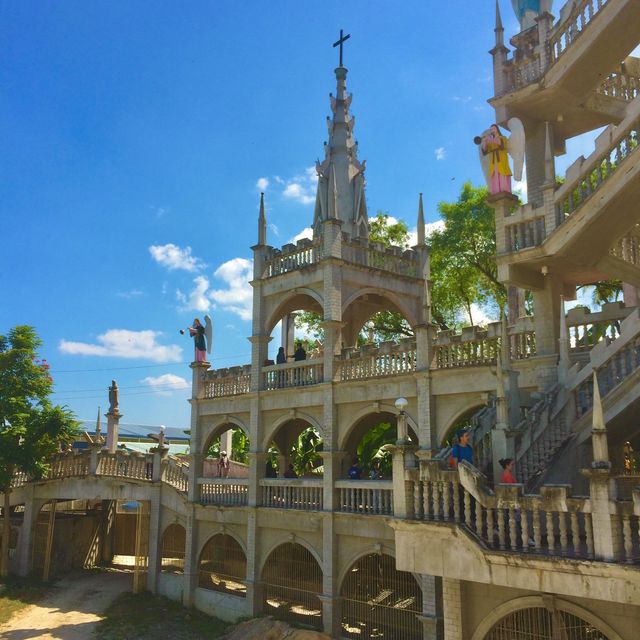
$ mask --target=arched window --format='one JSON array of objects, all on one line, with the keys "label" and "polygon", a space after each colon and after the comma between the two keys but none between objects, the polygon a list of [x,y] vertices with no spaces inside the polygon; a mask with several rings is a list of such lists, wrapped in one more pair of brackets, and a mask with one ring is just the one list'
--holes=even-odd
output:
[{"label": "arched window", "polygon": [[183,573],[184,569],[186,534],[185,528],[181,524],[173,523],[166,528],[162,538],[162,546],[161,571],[166,572],[179,573]]},{"label": "arched window", "polygon": [[405,640],[421,640],[423,636],[423,627],[417,616],[422,612],[422,592],[417,582],[411,573],[396,570],[395,559],[387,555],[371,554],[361,558],[353,564],[343,580],[341,589],[342,605],[342,637],[360,640],[380,639],[391,640],[398,638]]},{"label": "arched window", "polygon": [[232,536],[225,534],[217,534],[206,543],[200,555],[199,564],[199,587],[216,591],[223,592],[242,597],[246,597],[246,556],[241,546]]},{"label": "arched window", "polygon": [[264,598],[263,605],[266,613],[282,620],[309,625],[318,629],[322,629],[322,605],[318,596],[322,593],[322,569],[309,550],[297,543],[286,543],[279,546],[269,555],[262,572],[262,579],[264,590]]},{"label": "arched window", "polygon": [[543,607],[531,607],[515,611],[502,618],[487,634],[483,640],[554,640],[558,638],[565,640],[609,640],[608,636],[603,633],[591,624],[571,613],[557,609],[551,611]]}]

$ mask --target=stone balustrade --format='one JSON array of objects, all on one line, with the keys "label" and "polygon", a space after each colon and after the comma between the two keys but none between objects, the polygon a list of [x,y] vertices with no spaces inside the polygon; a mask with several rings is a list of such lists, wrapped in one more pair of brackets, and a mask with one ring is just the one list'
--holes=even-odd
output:
[{"label": "stone balustrade", "polygon": [[620,70],[609,75],[599,86],[596,91],[600,94],[608,97],[623,100],[629,102],[637,97],[640,93],[640,78],[635,75],[630,74]]},{"label": "stone balustrade", "polygon": [[269,247],[267,251],[264,267],[263,278],[268,278],[276,276],[301,269],[318,263],[321,258],[321,246],[308,239],[304,238],[299,240],[296,244],[286,244],[280,249]]},{"label": "stone balustrade", "polygon": [[341,381],[360,380],[387,376],[402,375],[415,372],[417,364],[416,340],[412,338],[402,339],[399,343],[393,342],[382,342],[379,346],[374,344],[368,344],[358,348],[351,348],[343,349],[337,364],[337,379]]},{"label": "stone balustrade", "polygon": [[433,367],[440,369],[495,364],[500,345],[500,323],[492,323],[485,329],[475,326],[463,328],[461,334],[455,334],[451,331],[441,331],[437,334],[434,344],[434,358]]},{"label": "stone balustrade", "polygon": [[587,307],[577,307],[569,310],[566,317],[570,353],[588,352],[599,342],[611,342],[620,336],[622,322],[631,314],[633,308],[624,306],[623,302],[605,303],[599,312],[591,313]]},{"label": "stone balustrade", "polygon": [[581,156],[567,169],[565,182],[557,190],[555,196],[556,218],[557,225],[561,225],[582,206],[587,199],[597,191],[616,173],[629,157],[633,155],[638,147],[638,136],[640,125],[640,116],[637,109],[633,109],[628,117],[619,126],[610,125],[597,137],[595,151],[587,158]]},{"label": "stone balustrade", "polygon": [[161,481],[171,486],[172,486],[180,492],[186,494],[188,490],[188,466],[184,465],[173,459],[170,458],[163,460],[162,467]]},{"label": "stone balustrade", "polygon": [[381,243],[370,243],[365,240],[344,239],[342,246],[342,257],[345,261],[368,268],[376,269],[414,278],[421,278],[420,264],[416,252],[410,249],[405,250],[396,246],[387,247]]},{"label": "stone balustrade", "polygon": [[343,512],[376,515],[393,515],[393,482],[381,480],[341,480],[335,482],[335,487],[338,493],[337,511]]},{"label": "stone balustrade", "polygon": [[510,216],[505,219],[505,250],[508,252],[515,252],[538,246],[546,239],[545,219],[544,213],[541,208],[534,208],[531,203],[529,203],[518,209]]},{"label": "stone balustrade", "polygon": [[73,451],[57,454],[51,459],[45,478],[49,480],[67,477],[82,477],[88,475],[90,459],[86,452],[75,450]]},{"label": "stone balustrade", "polygon": [[211,504],[227,506],[243,506],[247,504],[248,490],[248,479],[231,478],[199,478],[197,482],[199,486],[199,500],[201,504]]},{"label": "stone balustrade", "polygon": [[634,229],[618,240],[614,244],[609,250],[609,254],[614,257],[635,266],[640,266],[640,225],[635,225]]},{"label": "stone balustrade", "polygon": [[297,361],[290,363],[266,366],[262,368],[263,382],[262,388],[265,390],[272,390],[313,385],[324,382],[324,369],[322,359],[316,358],[303,361]]},{"label": "stone balustrade", "polygon": [[551,33],[548,39],[549,63],[553,64],[559,59],[582,34],[594,18],[601,10],[606,5],[609,0],[582,0],[577,2],[567,19],[557,24]]},{"label": "stone balustrade", "polygon": [[113,454],[109,453],[105,451],[101,451],[98,460],[97,475],[122,477],[140,480],[151,480],[153,473],[153,455],[134,452],[125,452],[117,451]]},{"label": "stone balustrade", "polygon": [[207,372],[204,384],[204,398],[208,399],[229,396],[244,394],[250,392],[251,369],[251,365],[238,366],[218,369]]},{"label": "stone balustrade", "polygon": [[317,511],[321,511],[323,507],[323,478],[280,479],[262,479],[259,483],[261,490],[261,504],[265,507]]},{"label": "stone balustrade", "polygon": [[532,55],[516,60],[511,60],[505,70],[505,91],[512,91],[529,85],[539,80],[545,71],[539,53],[537,51]]}]

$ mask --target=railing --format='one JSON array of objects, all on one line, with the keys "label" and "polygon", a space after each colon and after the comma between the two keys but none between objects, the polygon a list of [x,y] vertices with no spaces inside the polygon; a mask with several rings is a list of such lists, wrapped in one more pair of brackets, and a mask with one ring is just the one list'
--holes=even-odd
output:
[{"label": "railing", "polygon": [[[421,461],[420,470],[408,470],[406,476],[412,480],[413,514],[415,519],[456,523],[476,535],[487,548],[515,552],[554,555],[578,558],[594,558],[593,531],[589,498],[570,496],[566,486],[542,486],[540,495],[522,495],[522,485],[500,485],[496,487],[495,494],[484,486],[485,478],[476,470],[465,463],[460,464],[460,471],[439,469],[439,463],[431,461]],[[476,485],[475,498],[462,484],[459,477],[463,472],[471,476]]]},{"label": "railing", "polygon": [[640,266],[640,235],[638,231],[638,226],[636,225],[635,230],[621,238],[609,249],[609,254],[616,258],[635,266]]},{"label": "railing", "polygon": [[244,394],[249,392],[251,379],[250,372],[246,372],[247,367],[243,367],[244,373],[235,373],[222,377],[205,380],[204,387],[204,398],[207,399]]},{"label": "railing", "polygon": [[321,255],[321,248],[319,244],[314,244],[308,240],[301,240],[297,245],[289,244],[284,246],[281,250],[273,249],[272,254],[265,262],[265,268],[262,277],[267,278],[298,270],[317,263],[320,259]]},{"label": "railing", "polygon": [[544,216],[537,216],[529,219],[510,224],[505,224],[506,244],[508,251],[513,252],[518,251],[532,247],[539,246],[544,240],[546,236],[545,227],[545,220]]},{"label": "railing", "polygon": [[551,35],[548,41],[550,64],[554,63],[562,56],[584,31],[594,18],[608,2],[608,0],[581,0],[573,10],[570,16],[557,27]]},{"label": "railing", "polygon": [[623,100],[629,102],[637,97],[640,93],[640,78],[621,71],[613,73],[604,80],[599,86],[596,91],[600,94],[609,97]]},{"label": "railing", "polygon": [[266,479],[260,480],[262,506],[275,508],[294,509],[312,511],[321,511],[323,507],[323,479]]},{"label": "railing", "polygon": [[178,491],[186,494],[188,490],[188,467],[182,465],[171,459],[165,459],[162,463],[162,473],[161,478],[163,482],[177,489]]},{"label": "railing", "polygon": [[63,453],[54,456],[50,462],[46,475],[46,479],[55,479],[67,477],[81,477],[86,476],[89,470],[89,457],[85,452],[75,452]]},{"label": "railing", "polygon": [[506,89],[511,90],[518,89],[539,80],[543,73],[543,70],[539,54],[535,54],[530,57],[526,57],[520,60],[514,60],[505,68],[505,75]]},{"label": "railing", "polygon": [[445,332],[440,332],[437,344],[435,348],[435,365],[440,369],[495,364],[500,347],[500,338],[496,336],[490,337],[484,331],[477,331],[474,339],[464,340],[462,336],[444,336]]},{"label": "railing", "polygon": [[318,384],[323,382],[323,360],[318,358],[304,361],[299,361],[291,363],[267,366],[262,368],[263,378],[263,386],[264,390],[271,390],[312,385]]},{"label": "railing", "polygon": [[337,510],[341,512],[375,515],[393,515],[393,481],[373,480],[345,480],[335,482],[335,487],[338,492],[338,499]]},{"label": "railing", "polygon": [[607,149],[603,153],[597,150],[586,159],[579,168],[580,174],[578,178],[570,181],[569,177],[573,171],[571,166],[567,172],[567,182],[558,189],[555,195],[557,224],[560,225],[579,209],[590,196],[600,189],[605,182],[624,165],[624,161],[635,152],[638,146],[638,139],[640,120],[637,118],[619,131],[615,127],[605,131],[601,136],[608,131],[612,132],[614,137]]},{"label": "railing", "polygon": [[420,269],[415,252],[411,250],[403,250],[397,247],[387,248],[377,242],[373,246],[344,241],[342,247],[342,255],[343,259],[354,264],[415,278],[421,277]]},{"label": "railing", "polygon": [[497,412],[495,406],[486,406],[477,411],[471,418],[471,435],[470,439],[473,450],[473,459],[478,467],[485,470],[492,461],[492,447],[491,432],[495,426],[497,421]]},{"label": "railing", "polygon": [[107,452],[101,451],[98,460],[97,475],[121,477],[142,480],[151,480],[153,473],[153,454],[124,453],[118,452],[111,454]]},{"label": "railing", "polygon": [[247,504],[248,486],[248,479],[226,479],[218,478],[214,479],[204,478],[199,478],[198,483],[200,486],[199,496],[201,504],[212,504],[228,506],[242,506]]},{"label": "railing", "polygon": [[510,328],[509,333],[509,342],[511,358],[516,360],[525,359],[535,355],[536,353],[536,344],[535,333],[533,329],[521,331],[512,331]]},{"label": "railing", "polygon": [[358,380],[411,373],[416,370],[417,354],[415,340],[408,339],[405,343],[396,344],[391,342],[383,343],[378,347],[374,345],[365,345],[353,355],[354,349],[347,349],[343,350],[342,358],[337,362],[338,379],[342,381]]},{"label": "railing", "polygon": [[[640,516],[634,513],[634,504],[630,500],[625,503],[617,503],[617,515],[621,520],[621,526],[618,530],[618,544],[623,550],[623,558],[626,563],[631,564],[637,563],[640,558]],[[636,489],[636,496],[640,499],[640,492]]]}]

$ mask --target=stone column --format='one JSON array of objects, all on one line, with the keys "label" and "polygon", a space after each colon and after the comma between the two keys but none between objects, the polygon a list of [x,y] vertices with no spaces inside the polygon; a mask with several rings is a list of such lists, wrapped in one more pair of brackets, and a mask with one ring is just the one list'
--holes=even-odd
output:
[{"label": "stone column", "polygon": [[259,483],[260,479],[265,478],[265,471],[266,461],[268,457],[268,453],[264,452],[252,452],[248,453],[249,465],[248,502],[248,506],[253,507],[262,505],[262,496]]},{"label": "stone column", "polygon": [[337,509],[337,499],[335,486],[335,482],[345,476],[344,461],[347,455],[346,451],[324,451],[319,453],[323,461],[324,474],[323,475],[323,511],[332,512]]},{"label": "stone column", "polygon": [[262,375],[262,369],[266,360],[268,359],[268,348],[269,342],[273,339],[269,336],[261,335],[254,335],[248,339],[252,345],[251,380],[251,391],[256,392],[263,388]]},{"label": "stone column", "polygon": [[413,445],[396,445],[390,448],[392,452],[393,490],[394,512],[394,517],[404,519],[414,517],[413,488],[413,482],[405,479],[405,469],[411,468],[415,467],[415,454],[418,448]]},{"label": "stone column", "polygon": [[183,605],[190,608],[194,605],[195,591],[198,581],[198,526],[195,514],[195,505],[187,503],[186,507],[187,509],[185,526],[186,534],[183,587]]},{"label": "stone column", "polygon": [[233,429],[229,429],[223,433],[220,438],[220,451],[226,451],[230,460],[231,460],[232,453],[232,449]]},{"label": "stone column", "polygon": [[149,502],[149,527],[148,550],[148,558],[147,589],[152,593],[157,593],[158,577],[161,565],[161,560],[162,552],[160,522],[161,512],[161,486],[152,487]]},{"label": "stone column", "polygon": [[549,273],[543,278],[543,288],[533,291],[534,323],[536,339],[536,355],[550,355],[558,352],[560,306],[563,290],[560,276]]},{"label": "stone column", "polygon": [[320,599],[322,603],[324,631],[332,637],[339,637],[341,629],[341,602],[338,596],[339,585],[337,583],[338,578],[336,574],[337,566],[337,550],[336,537],[334,529],[334,513],[328,512],[325,505],[325,512],[323,516],[323,560],[322,564],[323,576],[323,593]]},{"label": "stone column", "polygon": [[107,418],[107,439],[106,448],[111,453],[115,453],[117,446],[119,434],[119,422],[122,415],[116,407],[114,410],[111,410],[105,414]]},{"label": "stone column", "polygon": [[462,617],[461,586],[461,581],[456,579],[443,578],[442,581],[444,629],[444,640],[463,640]]},{"label": "stone column", "polygon": [[422,605],[423,613],[419,618],[423,625],[423,640],[441,640],[443,636],[442,595],[442,578],[429,575],[419,575],[423,599]]},{"label": "stone column", "polygon": [[35,487],[28,485],[23,489],[26,495],[25,500],[23,522],[21,530],[18,563],[18,575],[25,577],[29,575],[31,571],[32,559],[32,547],[35,528],[40,510],[46,501],[35,498]]},{"label": "stone column", "polygon": [[581,471],[589,480],[592,524],[595,559],[609,562],[622,561],[623,555],[620,517],[611,513],[611,505],[616,497],[615,482],[612,478],[610,469],[604,468],[593,468]]},{"label": "stone column", "polygon": [[295,348],[294,344],[295,338],[295,319],[297,314],[292,313],[285,316],[282,320],[282,328],[281,345],[284,349],[286,356],[288,357],[293,355]]},{"label": "stone column", "polygon": [[263,588],[260,579],[260,558],[257,552],[258,548],[257,533],[256,510],[252,509],[247,512],[247,566],[246,587],[247,615],[254,617],[258,615],[262,612],[263,602]]}]

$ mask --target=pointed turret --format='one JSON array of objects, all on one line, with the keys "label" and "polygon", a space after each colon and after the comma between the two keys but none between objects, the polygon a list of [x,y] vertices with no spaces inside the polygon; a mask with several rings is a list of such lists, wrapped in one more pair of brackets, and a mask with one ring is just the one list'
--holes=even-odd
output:
[{"label": "pointed turret", "polygon": [[592,436],[593,459],[592,468],[611,468],[611,463],[609,459],[607,434],[597,376],[597,373],[594,369],[593,376],[593,399],[592,422],[592,428],[591,432]]},{"label": "pointed turret", "polygon": [[501,17],[499,4],[499,0],[496,0],[496,6],[495,29],[494,28],[495,36],[495,43],[496,47],[504,46],[504,30]]},{"label": "pointed turret", "polygon": [[267,241],[267,225],[265,213],[264,202],[264,194],[265,193],[261,192],[260,197],[260,203],[258,225],[258,245],[266,245]]},{"label": "pointed turret", "polygon": [[420,247],[425,244],[425,224],[423,206],[423,195],[421,192],[419,195],[419,202],[417,224],[417,243]]},{"label": "pointed turret", "polygon": [[353,136],[355,119],[349,112],[351,97],[346,91],[346,78],[348,70],[340,65],[335,71],[337,87],[335,96],[330,93],[330,105],[332,117],[327,118],[329,140],[325,147],[325,156],[323,161],[317,160],[316,167],[318,182],[313,227],[315,237],[322,233],[322,222],[334,218],[340,220],[343,224],[342,230],[353,237],[367,238],[369,231],[369,225],[365,194],[365,182],[364,178],[365,162],[360,163],[357,156],[357,144]]}]

